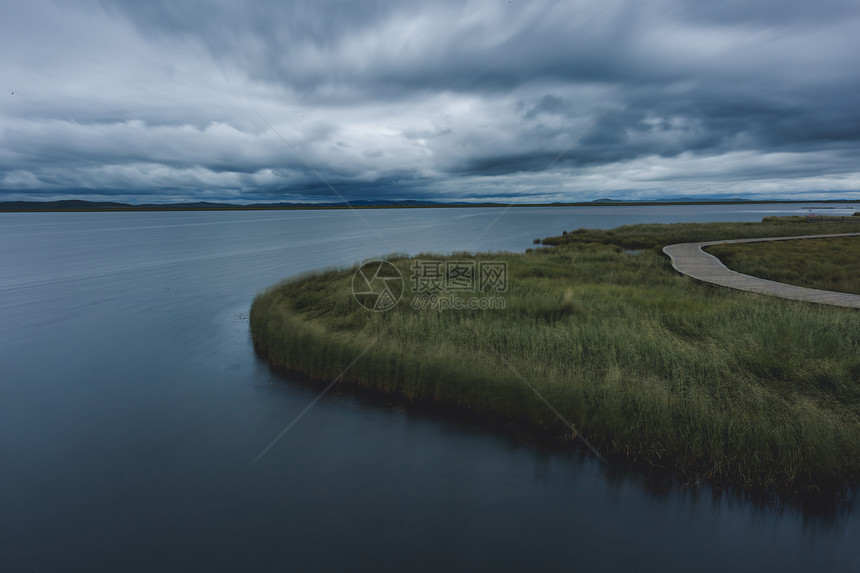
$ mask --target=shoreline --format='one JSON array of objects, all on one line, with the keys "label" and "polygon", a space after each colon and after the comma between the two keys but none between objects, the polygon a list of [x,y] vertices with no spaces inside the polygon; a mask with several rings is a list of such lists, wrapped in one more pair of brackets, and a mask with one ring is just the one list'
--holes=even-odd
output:
[{"label": "shoreline", "polygon": [[[155,204],[136,205],[132,204],[118,204],[110,206],[56,207],[38,207],[36,202],[0,202],[0,213],[29,212],[123,212],[228,211],[332,210],[353,209],[421,209],[444,208],[530,208],[553,207],[614,207],[723,205],[802,204],[810,204],[859,205],[860,200],[800,200],[700,201],[631,201],[532,203],[484,203],[462,204],[368,205],[361,204],[325,205],[302,204],[264,205],[249,204],[245,205],[214,204],[210,206]],[[2,203],[31,203],[22,207],[8,207]],[[58,202],[44,202],[49,204]]]},{"label": "shoreline", "polygon": [[[474,410],[446,401],[410,398],[398,391],[387,391],[354,382],[345,376],[325,394],[344,395],[373,407],[446,424],[453,424],[464,431],[503,439],[513,446],[522,447],[540,452],[564,454],[586,458],[597,465],[600,461],[581,441],[563,428],[540,427],[528,420],[501,414]],[[789,507],[807,514],[827,514],[849,506],[860,491],[855,485],[841,486],[829,491],[782,492],[765,488],[745,488],[730,482],[714,483],[693,472],[689,473],[667,464],[661,465],[632,460],[619,453],[603,452],[609,464],[600,466],[605,473],[613,477],[627,480],[634,485],[659,496],[665,492],[705,488],[710,495],[751,503],[755,507]],[[275,367],[255,348],[258,358],[262,360],[280,383],[301,385],[318,392],[326,379],[312,377],[304,371]]]}]

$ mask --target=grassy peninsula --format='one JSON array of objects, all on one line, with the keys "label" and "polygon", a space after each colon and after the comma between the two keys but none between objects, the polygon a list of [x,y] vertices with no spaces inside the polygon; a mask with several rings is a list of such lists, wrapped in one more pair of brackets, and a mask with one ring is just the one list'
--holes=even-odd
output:
[{"label": "grassy peninsula", "polygon": [[[509,417],[562,435],[566,428],[520,379],[528,380],[608,458],[668,468],[693,483],[701,480],[785,494],[835,490],[856,482],[860,471],[860,312],[789,301],[698,284],[674,272],[660,250],[665,244],[712,239],[850,232],[859,228],[855,223],[822,222],[811,224],[801,219],[766,219],[763,223],[639,225],[609,230],[577,230],[542,241],[557,247],[532,249],[523,254],[429,255],[390,258],[405,279],[403,300],[387,312],[369,312],[356,303],[351,290],[354,268],[331,270],[288,280],[256,297],[249,317],[256,351],[276,368],[303,372],[318,380],[333,380],[350,365],[342,380],[420,401],[442,402],[489,415]],[[509,276],[504,309],[416,310],[410,303],[414,295],[410,274],[415,260],[505,261]]]}]

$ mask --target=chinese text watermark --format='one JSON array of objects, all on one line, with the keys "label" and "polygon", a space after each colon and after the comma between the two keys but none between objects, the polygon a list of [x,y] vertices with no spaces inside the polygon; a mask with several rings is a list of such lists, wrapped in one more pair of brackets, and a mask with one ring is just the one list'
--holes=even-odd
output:
[{"label": "chinese text watermark", "polygon": [[[504,309],[506,302],[503,295],[508,289],[508,270],[506,261],[415,259],[410,266],[411,308],[415,310],[433,310],[439,312],[450,310],[479,310]],[[398,268],[388,261],[377,260],[366,262],[359,267],[353,277],[353,294],[357,302],[366,309],[376,312],[388,310],[395,307],[402,297],[405,289],[405,282]]]}]

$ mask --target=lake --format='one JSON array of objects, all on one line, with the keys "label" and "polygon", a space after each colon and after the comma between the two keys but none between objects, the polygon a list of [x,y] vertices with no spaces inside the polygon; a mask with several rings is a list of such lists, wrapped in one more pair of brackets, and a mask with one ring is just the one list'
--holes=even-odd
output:
[{"label": "lake", "polygon": [[806,205],[648,206],[215,212],[0,213],[0,572],[79,571],[489,570],[636,570],[656,568],[666,571],[860,571],[860,520],[851,503],[832,512],[804,513],[791,507],[763,507],[702,488],[665,489],[635,473],[615,471],[576,451],[549,451],[485,429],[479,424],[394,405],[334,387],[255,464],[254,459],[316,397],[322,387],[272,373],[254,354],[246,318],[254,296],[278,280],[317,268],[347,265],[382,254],[484,250],[525,251],[535,239],[582,227],[611,227],[642,222],[757,221],[768,215],[807,213]]}]

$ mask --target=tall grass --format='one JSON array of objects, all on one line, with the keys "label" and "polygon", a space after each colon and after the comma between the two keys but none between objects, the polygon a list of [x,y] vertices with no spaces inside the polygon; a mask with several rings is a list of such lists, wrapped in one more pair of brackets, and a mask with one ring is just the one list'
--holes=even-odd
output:
[{"label": "tall grass", "polygon": [[[692,480],[702,479],[788,493],[834,489],[856,481],[860,467],[860,313],[703,286],[673,272],[666,258],[651,250],[631,257],[620,246],[586,243],[515,254],[476,255],[478,259],[506,260],[510,279],[505,310],[419,311],[411,309],[410,258],[392,259],[406,279],[405,301],[386,313],[367,312],[351,298],[352,269],[331,271],[279,284],[256,298],[250,315],[252,335],[258,352],[278,368],[297,370],[319,379],[333,379],[365,349],[371,348],[344,376],[348,382],[421,400],[437,401],[523,420],[540,427],[564,429],[556,417],[518,377],[527,379],[602,452],[678,470]],[[702,227],[694,232],[706,237],[713,232]],[[624,229],[624,237],[635,238],[635,231]]]},{"label": "tall grass", "polygon": [[660,249],[668,244],[726,239],[808,235],[822,234],[860,232],[860,217],[844,217],[837,221],[819,219],[811,220],[798,216],[796,217],[768,217],[759,223],[706,223],[646,224],[622,226],[614,229],[577,229],[561,235],[543,239],[543,245],[586,244],[610,244],[629,249]]}]

